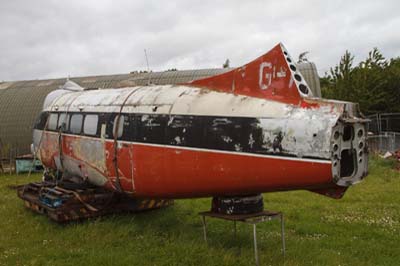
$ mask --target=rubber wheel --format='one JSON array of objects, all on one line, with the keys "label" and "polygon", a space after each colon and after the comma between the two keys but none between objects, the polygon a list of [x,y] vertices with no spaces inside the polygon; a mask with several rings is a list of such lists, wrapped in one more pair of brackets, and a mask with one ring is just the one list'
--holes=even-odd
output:
[{"label": "rubber wheel", "polygon": [[227,196],[229,197],[224,196],[214,197],[212,201],[212,211],[214,212],[226,214],[248,214],[262,212],[264,209],[263,198],[261,194],[255,194],[257,195],[239,196]]}]

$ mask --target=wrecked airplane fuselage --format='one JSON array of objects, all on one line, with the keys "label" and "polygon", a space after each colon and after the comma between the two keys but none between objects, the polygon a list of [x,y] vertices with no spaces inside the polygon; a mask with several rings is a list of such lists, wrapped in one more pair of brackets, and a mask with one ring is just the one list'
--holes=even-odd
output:
[{"label": "wrecked airplane fuselage", "polygon": [[303,78],[292,63],[292,59],[282,45],[278,45],[267,54],[244,66],[220,75],[180,85],[152,86],[105,90],[75,91],[63,94],[51,102],[43,111],[34,129],[34,147],[46,167],[60,171],[65,177],[86,180],[93,184],[140,197],[163,198],[185,198],[224,195],[245,195],[271,191],[305,189],[340,199],[347,187],[361,180],[367,173],[368,157],[366,145],[365,121],[359,113],[356,104],[314,98]]}]

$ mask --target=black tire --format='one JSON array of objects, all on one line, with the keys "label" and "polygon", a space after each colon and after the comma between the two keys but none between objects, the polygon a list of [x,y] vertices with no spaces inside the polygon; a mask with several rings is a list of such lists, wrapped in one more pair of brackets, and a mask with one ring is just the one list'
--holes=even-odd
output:
[{"label": "black tire", "polygon": [[257,195],[237,196],[232,196],[228,197],[224,196],[214,197],[212,201],[212,211],[214,212],[226,214],[249,214],[261,212],[264,210],[263,198],[261,194],[255,194]]}]

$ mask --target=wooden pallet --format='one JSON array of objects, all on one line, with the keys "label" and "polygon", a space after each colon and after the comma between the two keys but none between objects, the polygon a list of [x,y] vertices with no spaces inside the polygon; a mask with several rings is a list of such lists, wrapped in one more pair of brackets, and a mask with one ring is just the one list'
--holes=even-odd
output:
[{"label": "wooden pallet", "polygon": [[97,217],[112,214],[126,212],[136,212],[156,209],[169,206],[173,204],[173,200],[159,199],[138,199],[127,195],[108,191],[102,188],[94,187],[90,187],[75,189],[68,189],[58,186],[54,183],[50,182],[36,182],[16,187],[18,195],[24,202],[26,207],[36,212],[47,216],[54,221],[61,223]]}]

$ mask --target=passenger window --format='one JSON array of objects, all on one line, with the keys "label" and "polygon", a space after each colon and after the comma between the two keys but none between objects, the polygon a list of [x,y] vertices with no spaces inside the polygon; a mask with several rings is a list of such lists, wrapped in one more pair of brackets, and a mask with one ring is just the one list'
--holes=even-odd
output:
[{"label": "passenger window", "polygon": [[53,113],[51,114],[50,115],[49,121],[48,124],[48,129],[51,130],[55,130],[57,129],[57,125],[58,115],[57,113]]},{"label": "passenger window", "polygon": [[70,127],[70,132],[74,134],[80,134],[82,130],[82,125],[83,115],[79,114],[75,114],[71,116]]},{"label": "passenger window", "polygon": [[63,132],[64,131],[68,129],[69,121],[69,115],[68,115],[65,113],[61,113],[58,120],[58,124],[57,128],[58,130],[61,126],[62,128]]},{"label": "passenger window", "polygon": [[85,118],[84,124],[84,128],[83,130],[85,135],[96,135],[97,133],[98,120],[98,116],[96,115],[86,115]]},{"label": "passenger window", "polygon": [[[114,138],[117,132],[117,138],[121,138],[123,134],[124,122],[125,120],[124,115],[121,115],[119,116],[117,114],[114,120],[113,127],[113,136]],[[117,124],[118,126],[118,131],[116,131],[117,129]],[[119,117],[119,121],[118,122],[118,117]]]}]

